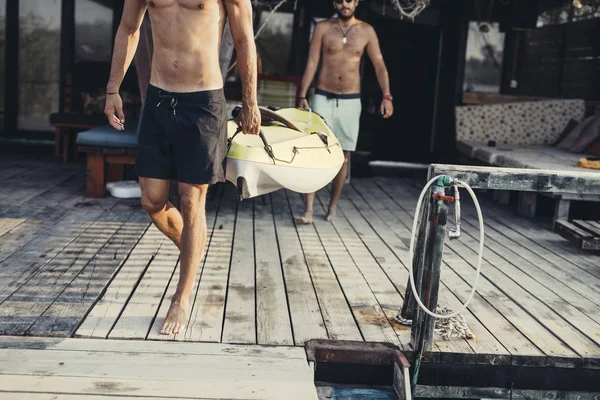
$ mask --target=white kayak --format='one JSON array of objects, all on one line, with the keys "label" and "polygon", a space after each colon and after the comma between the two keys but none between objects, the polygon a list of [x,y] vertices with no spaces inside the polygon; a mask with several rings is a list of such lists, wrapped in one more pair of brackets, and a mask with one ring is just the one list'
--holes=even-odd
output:
[{"label": "white kayak", "polygon": [[261,107],[262,120],[261,136],[240,134],[236,122],[232,119],[228,121],[228,130],[227,179],[237,187],[241,200],[269,193],[282,188],[301,193],[316,192],[331,182],[343,165],[344,155],[338,140],[322,118],[309,110],[293,108],[285,108],[273,111]]}]

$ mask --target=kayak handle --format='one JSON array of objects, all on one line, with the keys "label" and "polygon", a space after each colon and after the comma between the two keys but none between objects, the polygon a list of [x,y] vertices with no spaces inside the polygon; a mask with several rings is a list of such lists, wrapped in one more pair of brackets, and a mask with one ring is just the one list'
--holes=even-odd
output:
[{"label": "kayak handle", "polygon": [[[265,151],[266,151],[269,156],[273,161],[274,164],[275,162],[275,156],[273,152],[273,150],[271,146],[268,142],[262,130],[260,130],[259,135],[263,143]],[[238,126],[238,127],[234,134],[228,139],[227,144],[227,153],[230,150],[233,139],[241,132],[242,132],[242,126]]]}]

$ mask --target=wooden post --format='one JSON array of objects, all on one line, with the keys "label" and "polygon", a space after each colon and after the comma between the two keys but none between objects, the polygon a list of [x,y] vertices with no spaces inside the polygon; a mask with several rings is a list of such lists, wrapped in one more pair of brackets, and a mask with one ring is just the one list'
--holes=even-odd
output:
[{"label": "wooden post", "polygon": [[87,196],[97,198],[104,197],[106,192],[105,177],[105,168],[104,155],[100,153],[88,153],[87,158]]},{"label": "wooden post", "polygon": [[529,218],[535,217],[536,213],[537,197],[537,193],[529,192],[519,192],[518,197],[518,204],[517,209],[519,214],[526,217],[531,217]]},{"label": "wooden post", "polygon": [[555,226],[558,220],[563,220],[568,221],[569,217],[570,205],[570,200],[566,200],[561,197],[556,199],[554,214],[553,221],[553,226]]},{"label": "wooden post", "polygon": [[[430,202],[428,220],[429,229],[423,253],[424,257],[423,267],[419,274],[422,278],[418,280],[420,287],[417,291],[422,302],[431,312],[436,312],[444,244],[446,232],[448,206],[446,201],[442,200],[436,200],[431,198]],[[420,354],[424,352],[430,351],[433,343],[433,335],[435,319],[426,313],[417,305],[416,308],[411,333],[411,342],[414,349]],[[433,194],[438,193],[445,196],[445,187],[435,186],[433,190]]]},{"label": "wooden post", "polygon": [[[425,201],[424,205],[420,213],[420,218],[421,222],[415,244],[414,246],[412,263],[413,273],[415,280],[415,288],[418,293],[420,292],[422,285],[422,272],[426,261],[424,255],[425,243],[429,233],[429,229],[430,201]],[[411,288],[410,282],[408,280],[403,305],[400,314],[401,317],[405,320],[414,322],[416,308],[418,307]]]}]

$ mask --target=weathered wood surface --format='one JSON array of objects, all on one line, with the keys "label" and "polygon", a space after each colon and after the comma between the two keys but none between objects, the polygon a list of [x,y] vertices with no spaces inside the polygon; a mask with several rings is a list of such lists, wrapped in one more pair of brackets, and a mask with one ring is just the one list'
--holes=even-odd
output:
[{"label": "weathered wood surface", "polygon": [[429,177],[440,175],[448,175],[454,178],[465,182],[475,189],[507,190],[531,192],[552,193],[566,193],[596,195],[600,194],[600,173],[596,172],[580,171],[566,171],[546,169],[536,169],[466,166],[439,164],[431,164],[429,168]]},{"label": "weathered wood surface", "polygon": [[[178,250],[151,224],[136,199],[84,199],[76,188],[83,172],[71,166],[46,184],[37,179],[34,192],[26,193],[27,204],[0,204],[0,328],[8,334],[67,336],[80,324],[74,336],[105,339],[122,338],[302,346],[310,338],[387,341],[409,350],[410,330],[394,322],[408,282],[408,248],[415,203],[424,182],[402,179],[353,179],[344,189],[336,222],[326,223],[323,218],[329,195],[328,188],[318,194],[314,225],[296,225],[293,217],[303,212],[302,195],[281,191],[238,204],[229,194],[230,184],[211,187],[207,207],[209,234],[207,251],[197,275],[188,330],[176,338],[157,335],[178,277]],[[486,243],[480,288],[464,316],[477,339],[436,339],[433,351],[424,357],[428,362],[599,368],[600,268],[599,256],[578,250],[555,233],[547,223],[523,218],[481,196],[486,227]],[[446,243],[438,303],[457,309],[466,298],[472,286],[478,235],[473,209],[464,201],[462,239]],[[45,166],[21,158],[16,169],[29,168],[5,178],[18,183],[18,176]],[[0,197],[14,196],[9,190],[0,186]],[[586,229],[600,228],[592,222],[585,222]]]},{"label": "weathered wood surface", "polygon": [[65,396],[71,398],[93,399],[107,394],[112,398],[141,398],[232,399],[280,399],[282,395],[290,399],[306,400],[317,399],[313,374],[306,360],[303,349],[284,347],[272,348],[214,344],[114,341],[107,347],[99,340],[65,339],[59,342],[49,339],[10,338],[0,338],[0,383],[0,398],[41,398],[45,395]]}]

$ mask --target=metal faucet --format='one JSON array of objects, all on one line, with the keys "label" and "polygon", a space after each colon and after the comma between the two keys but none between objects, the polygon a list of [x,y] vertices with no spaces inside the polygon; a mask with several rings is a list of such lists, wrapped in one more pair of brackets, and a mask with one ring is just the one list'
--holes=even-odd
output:
[{"label": "metal faucet", "polygon": [[449,233],[449,239],[451,240],[459,238],[461,234],[461,228],[460,230],[461,222],[461,216],[460,197],[459,193],[458,184],[454,183],[453,185],[454,189],[454,193],[455,203],[454,207],[455,221],[456,229],[451,229]]}]

